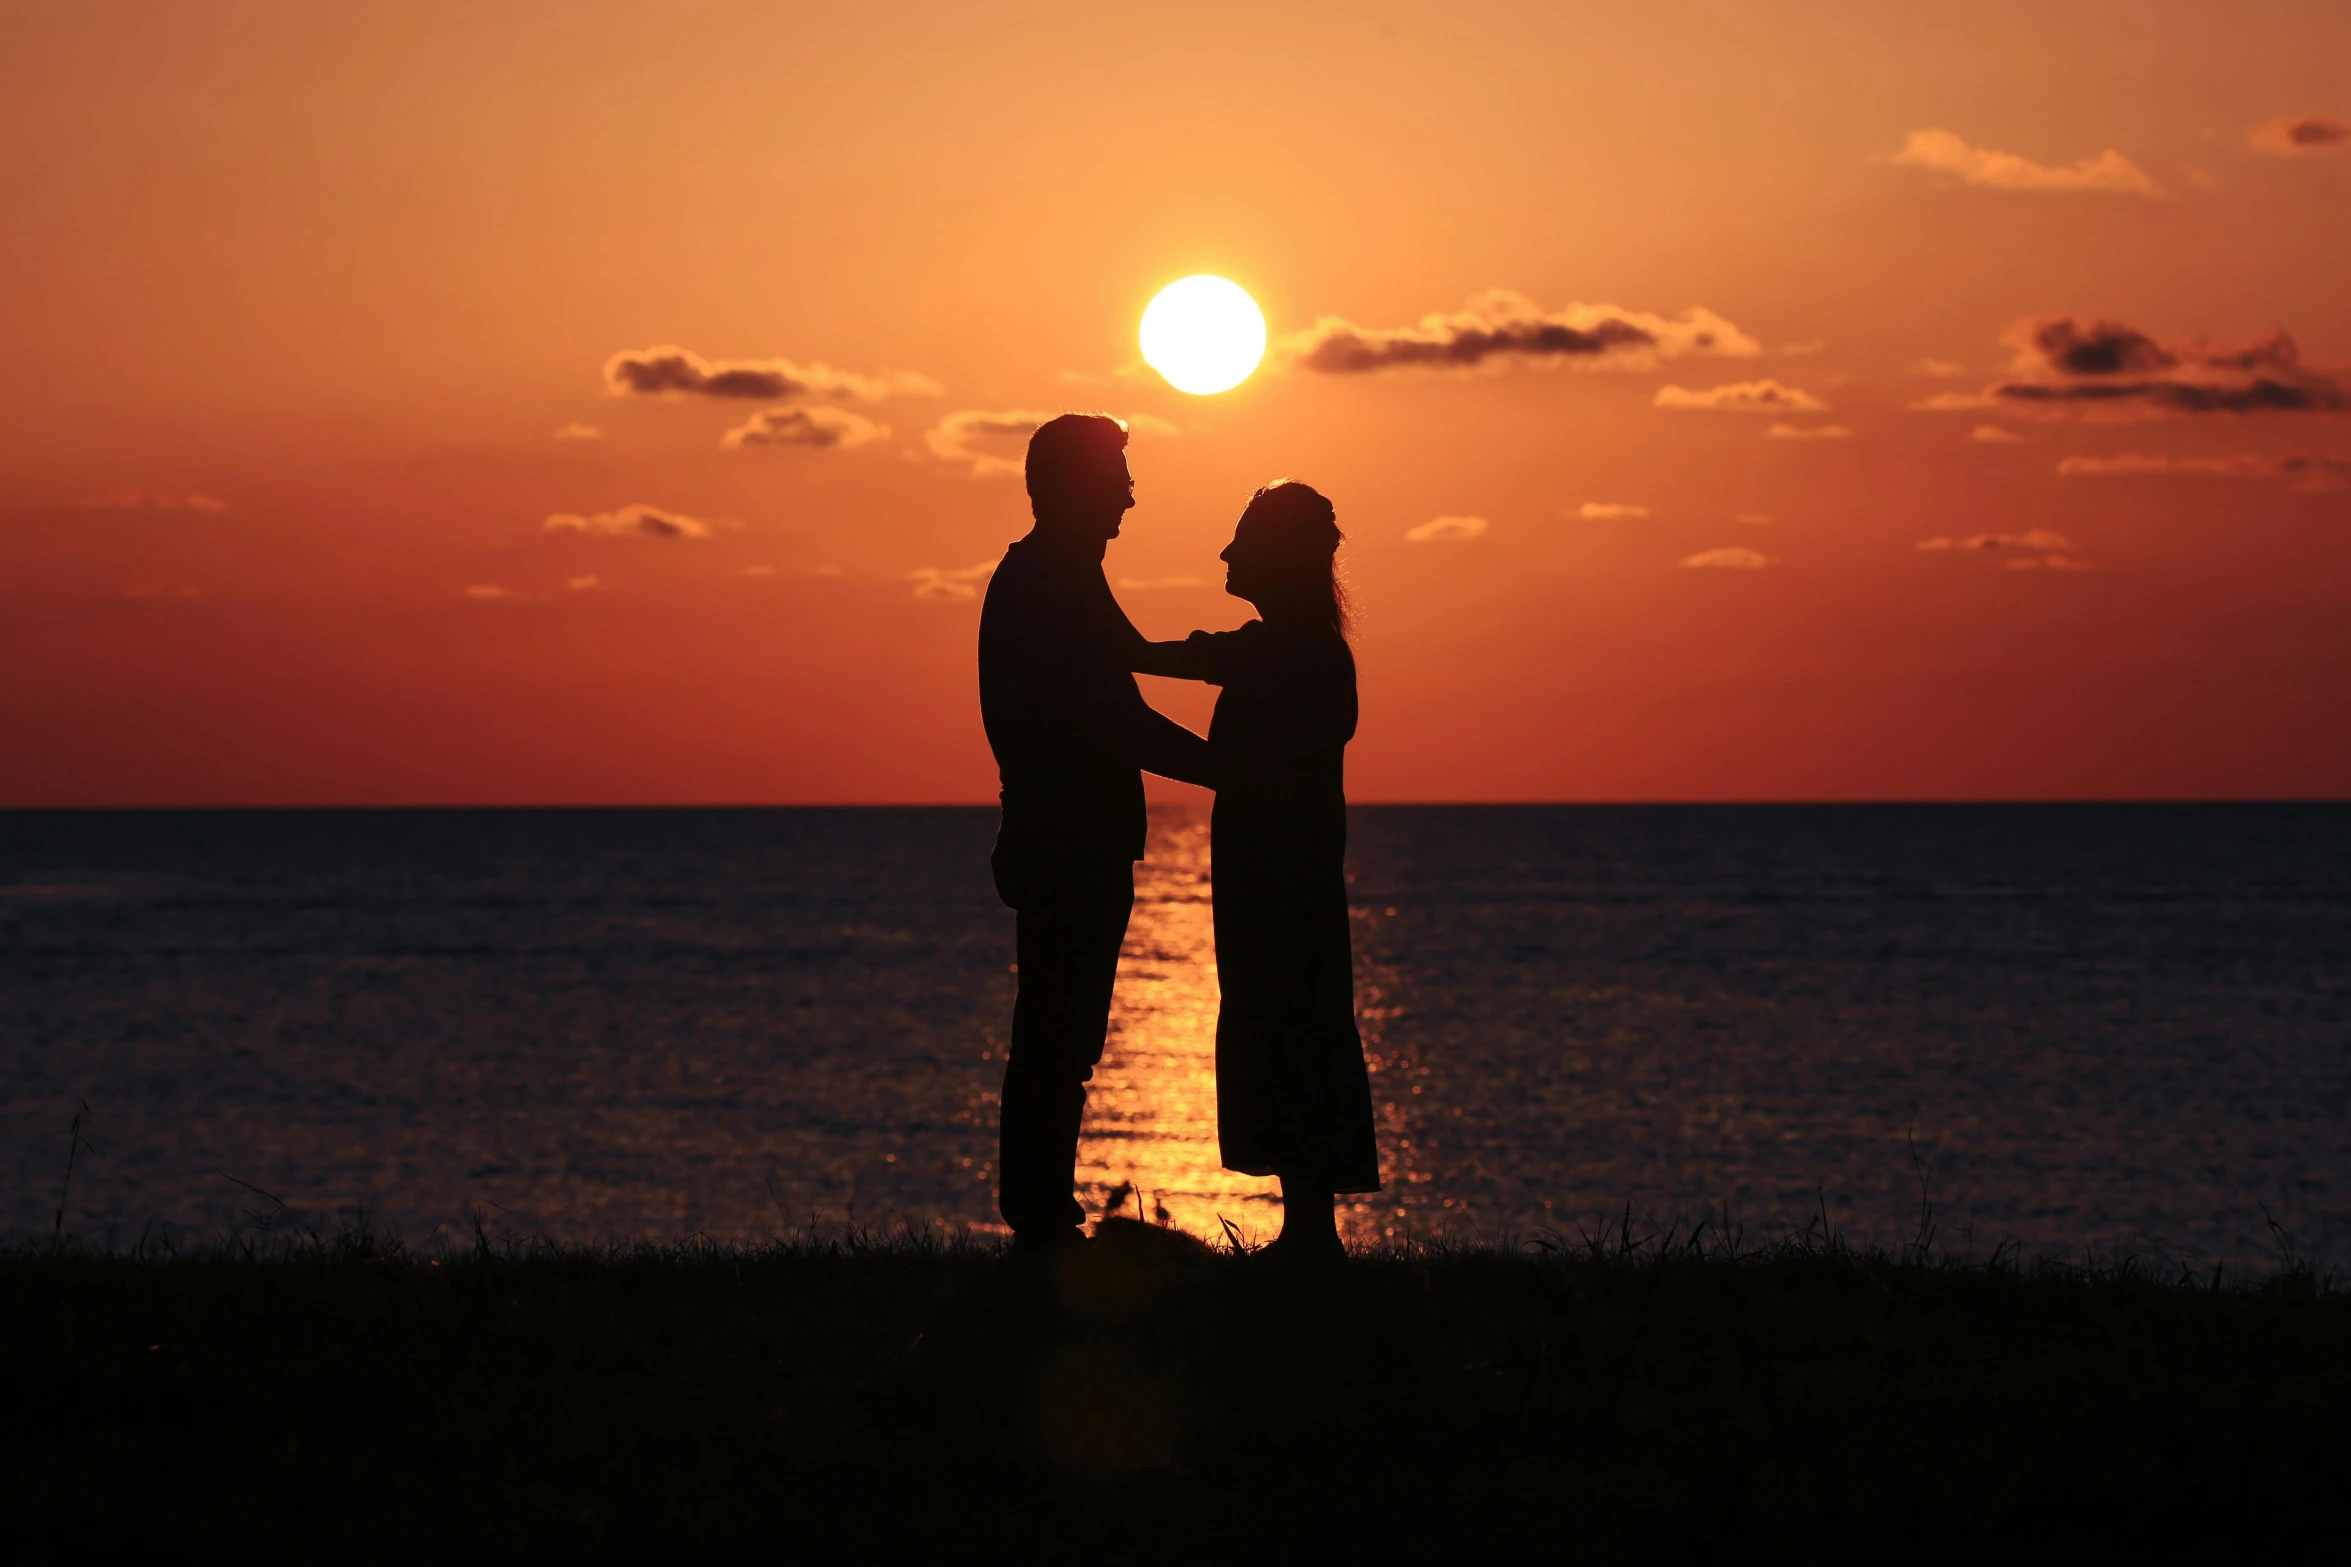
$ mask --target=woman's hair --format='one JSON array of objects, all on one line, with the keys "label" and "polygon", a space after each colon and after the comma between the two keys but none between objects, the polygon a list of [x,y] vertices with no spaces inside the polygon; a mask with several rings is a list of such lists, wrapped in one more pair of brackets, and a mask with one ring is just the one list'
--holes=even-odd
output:
[{"label": "woman's hair", "polygon": [[1242,521],[1253,521],[1277,542],[1273,553],[1291,579],[1288,592],[1320,622],[1344,637],[1352,627],[1349,602],[1337,570],[1335,551],[1344,536],[1336,525],[1333,503],[1309,485],[1284,478],[1258,489],[1244,510]]}]

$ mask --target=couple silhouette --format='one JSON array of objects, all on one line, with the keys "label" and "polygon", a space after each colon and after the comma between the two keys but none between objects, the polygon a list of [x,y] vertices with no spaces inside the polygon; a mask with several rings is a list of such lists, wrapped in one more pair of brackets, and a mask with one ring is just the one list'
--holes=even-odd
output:
[{"label": "couple silhouette", "polygon": [[[1002,1092],[998,1203],[1019,1251],[1050,1251],[1083,1238],[1084,1209],[1073,1196],[1075,1158],[1090,1077],[1103,1052],[1118,957],[1133,903],[1133,863],[1146,855],[1144,771],[1212,788],[1213,913],[1221,996],[1215,1048],[1220,1154],[1227,1169],[1280,1179],[1284,1218],[1274,1255],[1322,1262],[1344,1256],[1335,1221],[1336,1195],[1379,1189],[1370,1092],[1354,1008],[1346,887],[1343,753],[1358,723],[1355,677],[1334,553],[1342,537],[1330,502],[1306,484],[1279,480],[1251,497],[1224,552],[1228,592],[1253,604],[1260,616],[1237,630],[1154,644],[1134,628],[1108,587],[1102,558],[1135,500],[1123,422],[1100,414],[1062,414],[1033,433],[1024,466],[1035,526],[1007,549],[989,585],[978,636],[982,716],[1001,776],[1002,819],[991,864],[1000,898],[1017,913],[1018,990]],[[1209,682],[1222,688],[1205,740],[1144,702],[1135,672]]]}]

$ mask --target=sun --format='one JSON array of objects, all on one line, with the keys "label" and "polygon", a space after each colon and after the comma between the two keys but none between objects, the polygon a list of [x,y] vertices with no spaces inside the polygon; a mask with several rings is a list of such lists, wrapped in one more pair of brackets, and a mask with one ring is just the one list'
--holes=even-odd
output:
[{"label": "sun", "polygon": [[1203,274],[1184,277],[1161,290],[1146,309],[1139,326],[1142,358],[1178,390],[1195,395],[1218,394],[1242,383],[1262,361],[1268,335],[1263,315],[1246,291],[1222,277]]}]

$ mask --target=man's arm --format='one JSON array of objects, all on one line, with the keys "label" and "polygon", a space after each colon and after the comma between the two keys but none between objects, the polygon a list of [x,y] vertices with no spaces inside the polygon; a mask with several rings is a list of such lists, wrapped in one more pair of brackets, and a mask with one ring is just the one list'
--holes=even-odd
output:
[{"label": "man's arm", "polygon": [[1143,703],[1138,694],[1128,725],[1135,763],[1145,771],[1212,789],[1217,787],[1208,741]]},{"label": "man's arm", "polygon": [[1154,645],[1146,641],[1127,616],[1103,577],[1100,581],[1096,627],[1102,651],[1109,658],[1121,691],[1122,720],[1129,753],[1136,765],[1147,772],[1211,788],[1215,788],[1207,741],[1151,708],[1142,697],[1129,672],[1143,667]]},{"label": "man's arm", "polygon": [[1149,642],[1138,637],[1129,654],[1129,667],[1136,672],[1171,678],[1201,680],[1210,680],[1210,661],[1206,648],[1193,641]]}]

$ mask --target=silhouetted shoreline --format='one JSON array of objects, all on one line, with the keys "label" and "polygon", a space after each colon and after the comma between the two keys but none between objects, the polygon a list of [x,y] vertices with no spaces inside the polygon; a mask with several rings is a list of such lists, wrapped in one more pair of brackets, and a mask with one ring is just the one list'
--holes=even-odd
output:
[{"label": "silhouetted shoreline", "polygon": [[[1760,1526],[1788,1542],[1842,1529],[1930,1530],[1929,1555],[1973,1541],[2173,1539],[2317,1513],[2351,1457],[2351,1291],[2290,1256],[2269,1277],[2243,1280],[2127,1259],[2097,1266],[1956,1261],[1933,1247],[1863,1253],[1816,1232],[1762,1247],[1636,1231],[1520,1249],[1399,1247],[1326,1274],[1281,1270],[1136,1223],[1114,1223],[1060,1274],[1022,1270],[991,1244],[919,1236],[814,1238],[751,1251],[702,1245],[411,1252],[362,1230],[289,1244],[251,1235],[189,1255],[21,1249],[0,1256],[12,1513],[59,1555],[248,1528],[266,1514],[272,1540],[368,1561],[465,1540],[470,1550],[731,1545],[888,1553],[1019,1533],[1042,1559],[1233,1560],[1346,1542],[1384,1555],[1530,1543],[1735,1539]],[[1331,1509],[1295,1540],[1279,1498],[1297,1495],[1301,1462]]]}]

